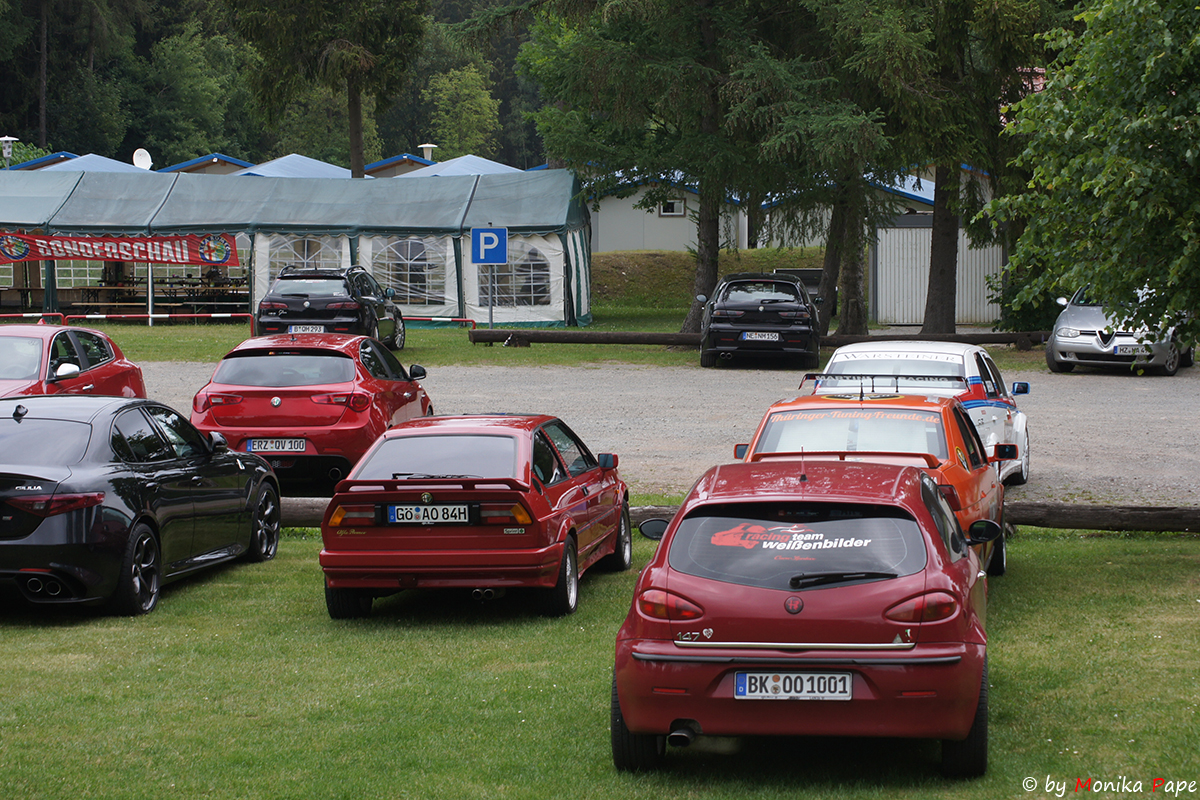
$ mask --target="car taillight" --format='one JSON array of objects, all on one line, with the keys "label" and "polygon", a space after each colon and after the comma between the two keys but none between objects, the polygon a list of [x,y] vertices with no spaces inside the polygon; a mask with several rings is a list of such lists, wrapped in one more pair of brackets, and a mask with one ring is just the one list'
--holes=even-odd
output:
[{"label": "car taillight", "polygon": [[261,301],[259,307],[259,311],[276,310],[286,310],[288,306],[284,303],[271,301]]},{"label": "car taillight", "polygon": [[686,620],[697,619],[703,615],[703,609],[697,605],[675,594],[663,590],[651,589],[642,593],[637,600],[637,608],[645,615],[652,618],[666,620]]},{"label": "car taillight", "polygon": [[712,316],[715,318],[735,318],[743,316],[745,312],[738,310],[733,310],[717,309],[712,312]]},{"label": "car taillight", "polygon": [[956,512],[961,511],[963,507],[962,501],[955,486],[945,484],[937,485],[940,492],[952,510]]},{"label": "car taillight", "polygon": [[376,517],[375,505],[339,505],[330,516],[329,524],[333,526],[362,524],[374,524]]},{"label": "car taillight", "polygon": [[480,505],[481,522],[493,524],[509,524],[530,525],[533,521],[532,517],[525,507],[519,503],[512,504],[506,503],[484,503]]},{"label": "car taillight", "polygon": [[958,611],[958,603],[955,598],[945,592],[932,592],[902,602],[888,609],[884,615],[887,619],[898,622],[913,623],[941,621],[952,616]]},{"label": "car taillight", "polygon": [[343,310],[357,310],[361,307],[359,303],[354,301],[340,301],[326,304],[326,309]]},{"label": "car taillight", "polygon": [[213,393],[198,393],[193,400],[193,407],[196,412],[201,413],[214,406],[224,406],[240,404],[243,399],[240,395]]},{"label": "car taillight", "polygon": [[371,396],[361,392],[343,392],[311,396],[312,401],[319,404],[344,405],[358,412],[364,411],[371,406]]},{"label": "car taillight", "polygon": [[7,498],[6,502],[16,508],[41,517],[48,517],[98,505],[104,502],[105,492],[95,493],[60,494],[50,495],[30,495]]},{"label": "car taillight", "polygon": [[784,319],[809,319],[810,316],[807,310],[803,310],[799,311],[783,311],[779,312],[779,316]]}]

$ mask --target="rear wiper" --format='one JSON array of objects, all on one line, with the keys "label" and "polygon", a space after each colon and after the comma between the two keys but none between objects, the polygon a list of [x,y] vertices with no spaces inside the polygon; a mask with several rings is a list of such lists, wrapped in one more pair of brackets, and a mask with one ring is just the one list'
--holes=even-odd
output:
[{"label": "rear wiper", "polygon": [[888,579],[898,577],[897,573],[876,571],[827,571],[825,572],[802,573],[792,577],[790,581],[790,588],[794,589],[831,583],[860,580],[879,579]]}]

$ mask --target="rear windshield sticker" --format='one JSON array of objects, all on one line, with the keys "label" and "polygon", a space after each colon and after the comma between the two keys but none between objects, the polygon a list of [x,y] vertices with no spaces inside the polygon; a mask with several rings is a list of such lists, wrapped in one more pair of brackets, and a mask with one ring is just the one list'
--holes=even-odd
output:
[{"label": "rear windshield sticker", "polygon": [[841,548],[866,548],[873,540],[855,538],[839,537],[833,538],[800,525],[766,527],[747,523],[741,523],[733,528],[715,533],[710,540],[714,546],[742,547],[748,549],[759,547],[764,550],[817,550]]}]

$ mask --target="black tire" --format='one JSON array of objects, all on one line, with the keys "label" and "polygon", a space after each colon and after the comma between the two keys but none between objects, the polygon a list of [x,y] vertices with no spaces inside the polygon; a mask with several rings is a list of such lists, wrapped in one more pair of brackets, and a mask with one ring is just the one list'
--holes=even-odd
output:
[{"label": "black tire", "polygon": [[1008,485],[1017,486],[1024,485],[1028,482],[1031,460],[1029,449],[1029,440],[1027,428],[1018,456],[1021,465],[1019,470],[1008,478],[1006,482]]},{"label": "black tire", "polygon": [[546,614],[552,616],[564,616],[574,613],[578,606],[579,582],[576,545],[573,538],[568,537],[566,543],[556,585],[546,591],[544,606]]},{"label": "black tire", "polygon": [[1166,361],[1159,368],[1160,374],[1167,376],[1173,376],[1177,373],[1182,361],[1182,357],[1177,344],[1171,341]]},{"label": "black tire", "polygon": [[403,350],[406,342],[406,326],[403,318],[398,315],[395,318],[395,329],[390,342],[390,348],[396,351]]},{"label": "black tire", "polygon": [[1007,570],[1007,549],[1008,527],[1002,524],[1002,534],[995,542],[991,557],[986,570],[989,576],[998,577],[1005,575]]},{"label": "black tire", "polygon": [[1195,347],[1189,347],[1187,351],[1182,353],[1180,359],[1180,368],[1186,368],[1194,366]]},{"label": "black tire", "polygon": [[130,532],[116,589],[110,600],[112,610],[119,615],[138,616],[151,612],[157,605],[161,590],[162,576],[159,544],[152,529],[143,523],[137,523]]},{"label": "black tire", "polygon": [[615,677],[612,683],[610,731],[612,757],[615,768],[623,772],[641,772],[654,770],[661,766],[665,753],[665,736],[649,734],[636,734],[629,731],[625,724],[620,707]]},{"label": "black tire", "polygon": [[361,590],[325,587],[325,595],[328,613],[332,619],[351,619],[364,618],[369,616],[371,609],[373,598],[369,593]]},{"label": "black tire", "polygon": [[1051,372],[1058,373],[1067,373],[1072,371],[1075,365],[1071,363],[1061,362],[1054,356],[1052,344],[1047,344],[1045,350],[1045,360],[1048,368]]},{"label": "black tire", "polygon": [[614,572],[621,572],[629,570],[632,565],[632,530],[628,505],[623,503],[621,515],[617,532],[614,552],[605,557],[599,563],[604,569]]},{"label": "black tire", "polygon": [[709,352],[702,349],[700,353],[700,359],[699,363],[702,368],[712,368],[716,366],[717,360],[717,354],[713,352]]},{"label": "black tire", "polygon": [[986,772],[988,757],[988,667],[985,655],[979,698],[973,723],[967,737],[961,741],[943,740],[942,749],[941,772],[948,777],[966,778],[983,776]]},{"label": "black tire", "polygon": [[251,534],[249,548],[245,556],[246,560],[252,562],[263,562],[273,559],[277,553],[281,530],[281,508],[278,495],[273,486],[265,482],[260,489],[253,509],[251,523]]}]

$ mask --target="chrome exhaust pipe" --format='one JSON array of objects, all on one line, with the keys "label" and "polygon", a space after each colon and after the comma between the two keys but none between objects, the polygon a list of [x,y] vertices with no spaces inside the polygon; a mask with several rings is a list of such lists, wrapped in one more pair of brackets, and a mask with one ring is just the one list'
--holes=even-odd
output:
[{"label": "chrome exhaust pipe", "polygon": [[723,352],[719,355],[722,359],[729,360],[733,358],[732,353],[727,352]]},{"label": "chrome exhaust pipe", "polygon": [[56,581],[49,581],[46,586],[46,591],[49,596],[56,597],[62,593],[62,585]]},{"label": "chrome exhaust pipe", "polygon": [[667,741],[671,746],[678,747],[687,747],[692,743],[696,735],[695,731],[690,726],[683,726],[672,731],[667,737]]},{"label": "chrome exhaust pipe", "polygon": [[478,601],[486,601],[494,599],[496,595],[495,591],[490,588],[477,588],[472,591],[472,598]]},{"label": "chrome exhaust pipe", "polygon": [[29,578],[26,583],[26,589],[31,594],[37,594],[41,593],[44,587],[42,581],[38,578]]},{"label": "chrome exhaust pipe", "polygon": [[338,468],[334,467],[329,470],[328,477],[333,481],[340,481],[342,475],[342,471]]}]

